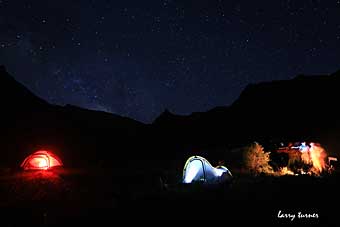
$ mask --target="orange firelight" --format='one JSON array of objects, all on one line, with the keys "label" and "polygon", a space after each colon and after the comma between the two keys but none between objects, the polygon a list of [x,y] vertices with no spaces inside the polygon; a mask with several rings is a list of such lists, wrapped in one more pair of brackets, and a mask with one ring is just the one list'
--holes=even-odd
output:
[{"label": "orange firelight", "polygon": [[326,164],[325,157],[326,159],[326,154],[323,148],[320,146],[314,143],[311,143],[310,153],[310,157],[312,161],[313,167],[313,171],[319,174],[324,170],[326,169]]}]

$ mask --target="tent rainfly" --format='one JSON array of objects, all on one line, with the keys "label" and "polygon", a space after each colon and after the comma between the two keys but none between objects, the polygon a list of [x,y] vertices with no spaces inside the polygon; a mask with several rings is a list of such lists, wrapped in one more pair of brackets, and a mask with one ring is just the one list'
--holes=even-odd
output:
[{"label": "tent rainfly", "polygon": [[41,150],[34,153],[30,155],[22,162],[21,167],[25,170],[46,170],[52,167],[61,166],[63,165],[60,159],[54,154],[48,151]]},{"label": "tent rainfly", "polygon": [[183,183],[188,183],[199,182],[211,184],[226,182],[226,181],[231,180],[232,176],[231,172],[224,166],[220,166],[214,167],[204,158],[199,156],[191,156],[186,162],[183,171]]}]

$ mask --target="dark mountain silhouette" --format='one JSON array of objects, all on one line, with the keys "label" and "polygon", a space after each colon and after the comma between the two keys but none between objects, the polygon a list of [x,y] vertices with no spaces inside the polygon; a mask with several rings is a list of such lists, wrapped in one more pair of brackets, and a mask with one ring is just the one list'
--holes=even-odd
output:
[{"label": "dark mountain silhouette", "polygon": [[174,140],[189,144],[189,146],[194,146],[206,147],[225,145],[236,145],[254,141],[259,141],[264,144],[278,142],[310,140],[323,142],[329,146],[334,152],[340,149],[337,140],[340,130],[340,112],[338,106],[340,95],[340,71],[329,75],[322,75],[314,76],[300,75],[291,80],[275,81],[248,85],[241,94],[239,98],[229,107],[217,107],[209,111],[200,113],[196,113],[186,116],[179,116],[166,111],[159,116],[154,122],[154,127],[161,132],[167,133],[164,137],[165,139],[170,137]]},{"label": "dark mountain silhouette", "polygon": [[340,94],[340,71],[330,75],[310,76],[300,75],[291,80],[281,81],[275,81],[248,85],[237,100],[230,107],[218,107],[206,112],[199,112],[186,116],[177,115],[165,110],[152,124],[147,125],[134,120],[109,113],[84,109],[79,107],[69,105],[63,106],[52,105],[36,96],[15,80],[1,66],[0,71],[0,101],[3,106],[3,115],[0,121],[2,128],[0,144],[2,148],[3,157],[0,164],[17,165],[26,155],[39,148],[48,148],[52,149],[61,156],[65,163],[73,166],[82,165],[110,166],[125,165],[130,165],[128,161],[140,164],[154,160],[161,160],[165,161],[176,160],[182,163],[190,154],[203,154],[218,160],[218,154],[212,151],[219,148],[234,147],[257,141],[265,145],[281,141],[294,141],[309,140],[322,142],[333,151],[340,150],[337,139],[340,134],[340,125],[338,105]]}]

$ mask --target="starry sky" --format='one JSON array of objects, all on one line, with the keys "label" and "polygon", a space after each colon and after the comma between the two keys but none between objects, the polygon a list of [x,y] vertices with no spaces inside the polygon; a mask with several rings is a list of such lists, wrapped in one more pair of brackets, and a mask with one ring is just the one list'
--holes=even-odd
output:
[{"label": "starry sky", "polygon": [[177,114],[187,114],[232,104],[247,84],[282,79],[290,79],[299,74],[328,74],[340,69],[340,0],[270,0],[266,1],[204,0],[133,0],[53,0],[0,0],[0,64],[5,65],[10,74],[40,97],[52,103],[62,105],[71,104],[86,108],[110,112],[135,119],[149,124],[166,108]]}]

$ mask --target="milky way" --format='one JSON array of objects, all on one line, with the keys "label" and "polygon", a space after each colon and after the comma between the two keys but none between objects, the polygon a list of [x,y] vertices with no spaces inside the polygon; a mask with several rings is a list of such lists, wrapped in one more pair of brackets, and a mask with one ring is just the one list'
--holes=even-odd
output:
[{"label": "milky way", "polygon": [[4,65],[13,76],[36,94],[52,103],[63,105],[67,103],[87,108],[106,111],[136,119],[145,122],[151,122],[166,108],[177,114],[188,114],[192,112],[208,110],[216,106],[229,105],[234,101],[247,84],[280,79],[289,79],[299,74],[328,74],[340,69],[340,1],[230,1],[204,0],[112,1],[84,0],[80,1],[14,0],[0,0],[0,64]]}]

